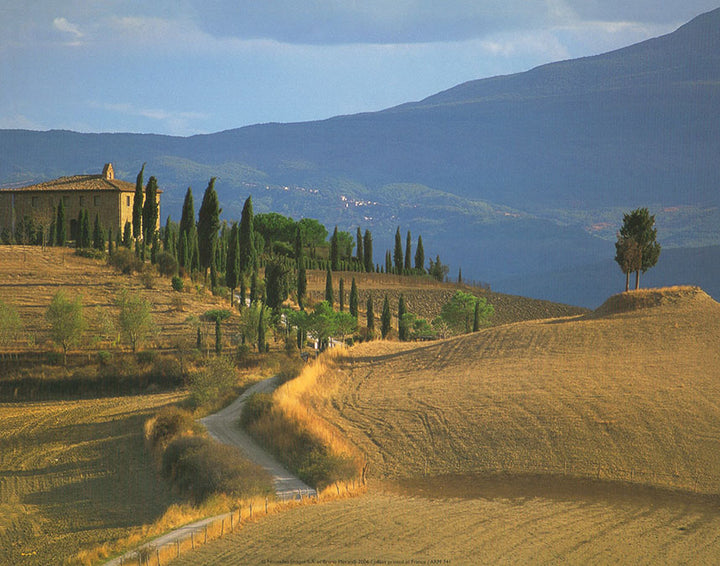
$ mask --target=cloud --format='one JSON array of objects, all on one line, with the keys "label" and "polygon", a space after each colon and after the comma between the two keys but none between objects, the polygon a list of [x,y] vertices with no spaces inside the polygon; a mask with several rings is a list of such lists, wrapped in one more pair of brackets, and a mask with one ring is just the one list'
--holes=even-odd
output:
[{"label": "cloud", "polygon": [[80,30],[78,26],[70,22],[64,17],[58,17],[53,20],[53,27],[58,30],[62,32],[68,33],[74,35],[77,39],[82,38],[84,34]]}]

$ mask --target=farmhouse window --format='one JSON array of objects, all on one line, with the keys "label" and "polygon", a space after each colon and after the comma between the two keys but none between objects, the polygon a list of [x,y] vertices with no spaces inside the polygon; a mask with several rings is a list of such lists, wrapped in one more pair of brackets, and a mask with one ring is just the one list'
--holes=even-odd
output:
[{"label": "farmhouse window", "polygon": [[128,196],[126,196],[126,206],[130,206],[130,197]]},{"label": "farmhouse window", "polygon": [[99,206],[99,196],[95,195],[93,198],[93,203],[95,207]]},{"label": "farmhouse window", "polygon": [[84,196],[80,196],[79,199],[79,203],[81,207],[84,206],[84,202],[85,198]]},{"label": "farmhouse window", "polygon": [[39,200],[38,202],[38,199],[40,197],[34,196],[33,196],[31,200],[31,204],[33,208],[37,208]]}]

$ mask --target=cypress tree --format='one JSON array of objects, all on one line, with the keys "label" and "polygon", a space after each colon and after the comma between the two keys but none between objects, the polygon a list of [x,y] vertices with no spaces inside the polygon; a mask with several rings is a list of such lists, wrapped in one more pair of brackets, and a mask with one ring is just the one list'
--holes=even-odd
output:
[{"label": "cypress tree", "polygon": [[215,252],[219,227],[220,227],[219,216],[221,211],[216,191],[214,189],[215,177],[212,177],[205,191],[200,209],[199,208],[197,227],[199,251],[200,268],[205,271],[205,277],[207,274],[207,270],[210,266]]},{"label": "cypress tree", "polygon": [[159,212],[157,198],[158,185],[155,177],[151,176],[147,184],[145,191],[145,200],[142,211],[143,240],[148,246],[153,240],[153,236],[156,230]]},{"label": "cypress tree", "polygon": [[387,337],[390,331],[391,327],[391,315],[388,297],[389,296],[385,295],[383,305],[381,317],[381,335],[384,340]]},{"label": "cypress tree", "polygon": [[217,276],[217,272],[215,255],[214,252],[211,256],[210,265],[210,272],[211,290],[214,295],[218,285]]},{"label": "cypress tree", "polygon": [[458,284],[462,284],[463,282],[462,275],[462,271],[461,266],[459,269],[457,282]]},{"label": "cypress tree", "polygon": [[340,277],[339,284],[339,311],[342,312],[344,311],[344,279]]},{"label": "cypress tree", "polygon": [[424,254],[424,250],[421,236],[418,236],[418,240],[417,245],[415,256],[415,269],[421,273],[425,272],[424,264],[425,258]]},{"label": "cypress tree", "polygon": [[391,253],[389,250],[386,250],[385,259],[385,273],[392,273],[393,269]]},{"label": "cypress tree", "polygon": [[334,305],[333,283],[332,278],[332,272],[328,263],[326,274],[325,295],[325,302],[326,300],[332,309]]},{"label": "cypress tree", "polygon": [[256,270],[253,270],[251,275],[250,288],[250,302],[252,303],[258,300],[257,291],[257,277],[258,275]]},{"label": "cypress tree", "polygon": [[360,269],[363,270],[365,264],[364,260],[363,243],[363,239],[360,227],[358,226],[356,236],[356,248],[357,246],[356,254],[357,262]]},{"label": "cypress tree", "polygon": [[338,234],[338,229],[336,224],[330,242],[330,267],[332,271],[339,271],[339,257]]},{"label": "cypress tree", "polygon": [[160,251],[159,237],[157,233],[155,233],[152,238],[151,257],[151,262],[154,266],[157,263],[157,259]]},{"label": "cypress tree", "polygon": [[91,240],[90,232],[89,217],[87,209],[82,209],[80,215],[81,215],[80,240],[80,248],[89,248]]},{"label": "cypress tree", "polygon": [[123,232],[123,244],[126,248],[130,249],[131,245],[132,233],[131,235],[132,227],[130,221],[126,221]]},{"label": "cypress tree", "polygon": [[183,255],[178,257],[179,262],[182,266],[186,266],[189,272],[191,265],[191,261],[189,255],[190,251],[190,247],[188,242],[187,233],[183,233],[182,236],[180,248],[182,251]]},{"label": "cypress tree", "polygon": [[264,315],[265,307],[264,304],[261,308],[260,313],[258,325],[258,343],[257,345],[259,353],[263,353],[266,351],[265,344],[265,336]]},{"label": "cypress tree", "polygon": [[220,317],[215,318],[215,351],[217,355],[220,355],[222,351],[222,343],[221,324]]},{"label": "cypress tree", "polygon": [[402,244],[402,240],[399,228],[399,226],[396,231],[395,238],[395,245],[393,255],[393,262],[396,274],[401,274],[404,266]]},{"label": "cypress tree", "polygon": [[368,296],[366,303],[366,322],[368,330],[368,337],[371,338],[373,337],[375,325],[374,311],[372,295],[371,292]]},{"label": "cypress tree", "polygon": [[254,244],[254,222],[252,200],[251,195],[245,201],[242,212],[239,230],[239,266],[241,272],[248,273],[255,270],[256,262],[256,252]]},{"label": "cypress tree", "polygon": [[302,235],[299,225],[296,229],[295,246],[295,251],[297,266],[297,293],[298,305],[301,310],[304,310],[304,306],[303,302],[307,291],[307,284],[305,263],[304,256],[304,249]]},{"label": "cypress tree", "polygon": [[376,270],[374,269],[373,254],[372,235],[370,231],[366,229],[363,240],[363,247],[364,261],[365,271],[370,273]]},{"label": "cypress tree", "polygon": [[104,237],[102,229],[100,225],[99,216],[98,212],[96,214],[93,230],[93,248],[97,250],[104,251],[105,247],[104,242]]},{"label": "cypress tree", "polygon": [[230,304],[232,308],[234,298],[234,290],[238,287],[239,271],[238,253],[239,249],[239,231],[238,224],[234,222],[230,231],[227,253],[225,276],[226,284],[230,290]]},{"label": "cypress tree", "polygon": [[474,316],[473,327],[472,331],[475,332],[479,331],[480,327],[480,302],[477,298],[475,302],[474,312]]},{"label": "cypress tree", "polygon": [[133,237],[138,238],[142,237],[142,231],[143,201],[144,197],[143,188],[143,177],[145,164],[144,162],[136,178],[136,184],[133,203],[132,228],[133,232]]},{"label": "cypress tree", "polygon": [[355,278],[353,277],[351,285],[351,288],[349,300],[349,313],[357,319],[359,315],[358,304],[359,299],[358,296],[358,292]]},{"label": "cypress tree", "polygon": [[246,301],[247,299],[246,295],[246,291],[245,276],[241,271],[239,276],[240,296],[240,305],[239,305],[241,309],[246,306]]},{"label": "cypress tree", "polygon": [[190,186],[186,192],[183,205],[181,218],[179,226],[178,243],[179,241],[178,257],[179,263],[189,271],[191,270],[192,250],[190,246],[192,242],[192,235],[195,230],[195,218],[193,196]]},{"label": "cypress tree", "polygon": [[404,270],[407,275],[412,269],[411,243],[411,233],[408,229],[406,240],[406,246],[404,260]]},{"label": "cypress tree", "polygon": [[163,250],[168,253],[172,253],[172,236],[171,219],[170,215],[168,215],[163,233]]},{"label": "cypress tree", "polygon": [[66,229],[65,208],[63,198],[61,197],[57,208],[56,231],[56,244],[59,246],[64,246],[67,238]]},{"label": "cypress tree", "polygon": [[406,308],[404,296],[402,293],[399,298],[398,307],[398,334],[400,341],[407,341],[407,330],[406,326],[402,323],[403,316],[407,313]]}]

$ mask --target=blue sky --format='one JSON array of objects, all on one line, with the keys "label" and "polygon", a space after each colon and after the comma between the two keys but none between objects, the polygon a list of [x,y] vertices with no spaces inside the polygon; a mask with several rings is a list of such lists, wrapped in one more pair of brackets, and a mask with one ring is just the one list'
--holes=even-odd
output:
[{"label": "blue sky", "polygon": [[147,2],[119,0],[0,0],[0,128],[65,129],[86,132],[134,132],[185,135],[213,132],[257,123],[305,121],[384,108],[425,97],[468,80],[526,70],[543,63],[604,52],[669,32],[699,14],[718,7],[720,0],[433,0],[155,0]]}]

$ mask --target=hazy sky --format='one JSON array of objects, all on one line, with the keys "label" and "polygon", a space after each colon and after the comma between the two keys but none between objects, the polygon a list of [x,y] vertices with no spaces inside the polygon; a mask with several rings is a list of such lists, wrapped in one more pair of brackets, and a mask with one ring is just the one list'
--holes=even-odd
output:
[{"label": "hazy sky", "polygon": [[303,121],[384,108],[422,98],[468,80],[526,70],[543,63],[604,52],[672,31],[699,14],[718,7],[720,0],[423,0],[28,0],[0,0],[0,128],[65,129],[87,132],[141,132],[187,135],[212,132],[256,123]]}]

